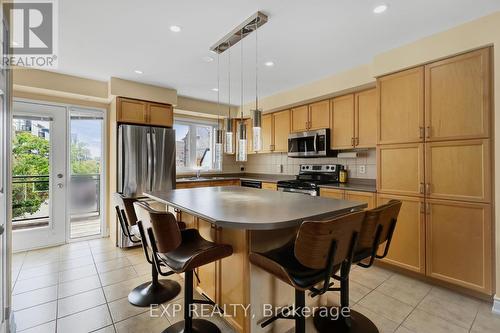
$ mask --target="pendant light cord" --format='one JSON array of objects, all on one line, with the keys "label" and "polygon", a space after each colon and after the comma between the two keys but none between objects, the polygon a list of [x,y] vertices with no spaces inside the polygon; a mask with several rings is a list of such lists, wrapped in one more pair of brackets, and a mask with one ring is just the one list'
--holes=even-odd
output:
[{"label": "pendant light cord", "polygon": [[243,98],[244,93],[243,82],[244,81],[243,74],[243,51],[244,53],[243,46],[243,38],[244,30],[242,27],[241,34],[241,41],[240,39],[241,47],[241,99],[240,103],[241,103],[240,109],[241,115],[241,121],[243,121],[243,104],[244,96]]},{"label": "pendant light cord", "polygon": [[232,120],[231,119],[231,45],[228,41],[228,96],[228,121]]},{"label": "pendant light cord", "polygon": [[256,45],[255,50],[255,66],[256,74],[255,88],[256,96],[255,105],[256,112],[258,109],[258,22],[259,18],[256,19],[255,28],[255,41]]},{"label": "pendant light cord", "polygon": [[217,49],[217,115],[218,129],[220,132],[220,54]]}]

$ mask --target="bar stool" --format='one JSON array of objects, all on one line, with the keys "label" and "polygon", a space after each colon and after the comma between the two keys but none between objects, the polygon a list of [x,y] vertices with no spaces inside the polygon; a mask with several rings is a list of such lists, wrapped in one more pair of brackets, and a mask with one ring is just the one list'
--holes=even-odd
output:
[{"label": "bar stool", "polygon": [[[142,243],[142,247],[147,261],[151,264],[152,269],[151,273],[152,277],[151,281],[142,284],[134,288],[128,295],[128,301],[133,305],[140,307],[148,307],[153,304],[160,304],[168,301],[174,298],[181,292],[181,285],[175,281],[166,279],[158,280],[158,273],[152,259],[150,257],[147,247],[142,240],[137,224],[137,216],[134,209],[134,203],[139,201],[137,198],[132,198],[126,197],[119,193],[114,193],[115,201],[117,205],[115,207],[123,234],[134,243]],[[174,274],[172,270],[169,275]]]},{"label": "bar stool", "polygon": [[232,255],[233,251],[231,245],[218,244],[208,241],[201,237],[198,230],[192,229],[180,230],[175,217],[172,213],[156,211],[140,202],[134,204],[137,212],[141,211],[138,224],[141,237],[145,238],[147,233],[148,245],[151,249],[153,260],[160,275],[164,275],[161,269],[161,265],[166,265],[176,272],[185,274],[184,298],[184,320],[176,323],[165,329],[163,333],[221,333],[220,329],[210,321],[203,319],[193,319],[191,308],[193,304],[207,304],[215,306],[215,303],[210,300],[194,300],[193,295],[193,273],[196,268],[216,261]]},{"label": "bar stool", "polygon": [[[250,253],[250,261],[254,264],[295,288],[295,313],[289,314],[293,306],[282,309],[276,316],[267,319],[261,323],[261,327],[265,327],[278,319],[295,319],[295,333],[305,333],[305,317],[301,312],[305,305],[305,291],[309,290],[318,294],[322,294],[326,292],[331,284],[330,279],[339,279],[343,276],[348,276],[362,222],[365,216],[365,211],[351,213],[330,220],[318,221],[306,221],[302,223],[294,240],[279,248],[263,253]],[[314,287],[322,282],[321,290]],[[335,275],[340,269],[341,276]]]},{"label": "bar stool", "polygon": [[[371,267],[376,259],[382,259],[387,256],[392,238],[396,225],[398,216],[402,203],[398,200],[391,200],[386,204],[367,211],[361,230],[353,261],[359,266],[365,268]],[[314,316],[314,322],[315,328],[321,333],[326,332],[374,333],[379,332],[374,323],[365,316],[360,313],[353,310],[349,310],[349,317],[345,317],[339,316],[335,318],[320,316]],[[348,277],[340,280],[340,288],[328,288],[328,291],[340,291],[340,308],[343,309],[349,308],[349,281]],[[378,255],[380,245],[386,243],[381,255]],[[314,293],[310,296],[315,296],[319,293]],[[346,313],[340,311],[336,313]]]}]

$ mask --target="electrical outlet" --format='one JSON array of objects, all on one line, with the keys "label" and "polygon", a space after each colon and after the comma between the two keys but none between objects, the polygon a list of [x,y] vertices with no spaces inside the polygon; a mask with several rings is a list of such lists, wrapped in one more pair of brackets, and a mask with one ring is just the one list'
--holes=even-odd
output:
[{"label": "electrical outlet", "polygon": [[280,174],[283,173],[283,166],[282,164],[278,164],[277,166],[276,164],[276,172]]},{"label": "electrical outlet", "polygon": [[359,165],[358,168],[358,173],[361,174],[365,174],[366,172],[366,165]]}]

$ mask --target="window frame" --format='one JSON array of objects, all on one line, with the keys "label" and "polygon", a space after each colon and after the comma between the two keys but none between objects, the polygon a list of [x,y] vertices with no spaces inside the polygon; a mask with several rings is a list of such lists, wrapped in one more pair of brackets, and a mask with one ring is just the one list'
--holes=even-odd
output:
[{"label": "window frame", "polygon": [[[174,117],[173,127],[175,130],[175,125],[182,125],[190,127],[189,132],[193,143],[190,143],[190,153],[189,160],[191,166],[187,167],[180,167],[176,165],[176,172],[179,174],[184,174],[191,173],[195,172],[200,169],[195,165],[196,157],[196,133],[192,129],[198,126],[209,126],[212,128],[210,142],[210,151],[206,153],[211,155],[211,159],[212,161],[210,167],[201,167],[201,170],[205,172],[212,172],[223,171],[215,168],[215,130],[218,128],[218,124],[217,120],[208,119],[204,119],[181,117]],[[177,150],[176,155],[177,157]]]}]

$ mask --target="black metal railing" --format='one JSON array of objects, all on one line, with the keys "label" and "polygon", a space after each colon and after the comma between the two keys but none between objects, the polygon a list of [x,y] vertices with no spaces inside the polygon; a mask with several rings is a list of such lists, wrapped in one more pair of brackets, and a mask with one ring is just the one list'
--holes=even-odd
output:
[{"label": "black metal railing", "polygon": [[[12,208],[13,212],[13,229],[20,228],[48,225],[49,219],[49,202],[48,204],[50,190],[49,185],[49,175],[17,175],[12,178],[13,196]],[[99,174],[80,174],[71,176],[70,187],[70,195],[69,200],[71,221],[78,220],[83,220],[89,217],[99,217],[101,213],[101,183]]]}]

